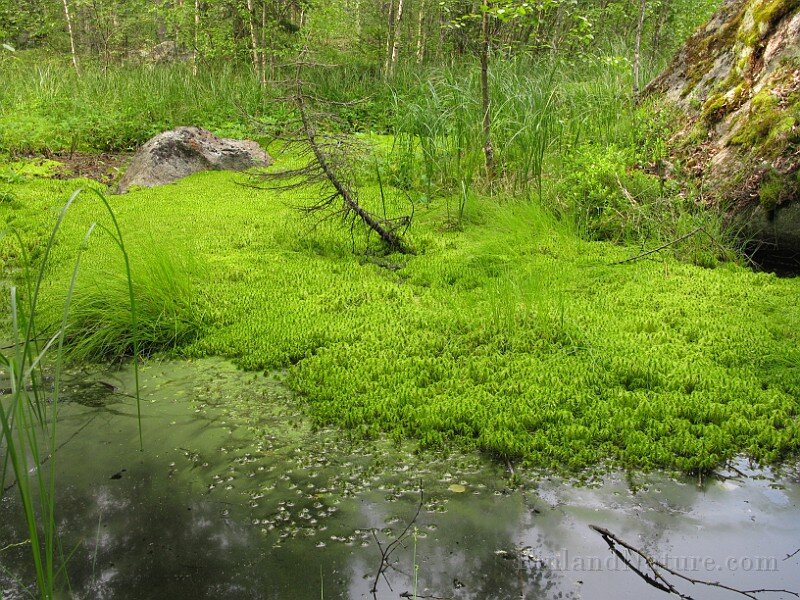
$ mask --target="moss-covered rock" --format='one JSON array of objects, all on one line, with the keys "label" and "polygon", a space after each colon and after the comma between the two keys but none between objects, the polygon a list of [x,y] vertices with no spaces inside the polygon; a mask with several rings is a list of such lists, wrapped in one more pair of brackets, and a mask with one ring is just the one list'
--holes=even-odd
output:
[{"label": "moss-covered rock", "polygon": [[800,164],[800,0],[726,0],[718,12],[690,38],[667,69],[648,86],[648,93],[661,95],[667,103],[676,104],[690,119],[672,140],[676,157],[690,163],[714,201],[730,207],[731,214],[741,220],[745,235],[774,249],[779,256],[800,256],[800,211],[794,205],[800,204],[800,184],[797,177]]}]

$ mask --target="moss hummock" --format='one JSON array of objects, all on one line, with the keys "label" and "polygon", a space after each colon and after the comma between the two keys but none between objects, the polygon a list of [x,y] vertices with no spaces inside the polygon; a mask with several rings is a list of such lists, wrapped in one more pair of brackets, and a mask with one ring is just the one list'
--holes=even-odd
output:
[{"label": "moss hummock", "polygon": [[[582,240],[535,205],[476,198],[467,206],[463,231],[446,228],[446,206],[435,202],[419,207],[410,232],[416,257],[353,254],[350,235],[333,224],[314,225],[287,206],[301,201],[299,196],[283,197],[237,185],[237,175],[208,172],[160,189],[138,190],[112,200],[137,271],[154,255],[185,255],[203,266],[198,303],[205,315],[199,337],[179,350],[191,356],[222,355],[249,369],[287,371],[286,381],[307,403],[309,414],[319,423],[332,423],[358,436],[380,435],[418,440],[423,445],[455,444],[543,468],[578,470],[609,463],[634,468],[662,467],[687,471],[706,471],[742,452],[767,463],[795,456],[800,446],[800,306],[800,280],[783,280],[727,264],[709,270],[667,258],[614,265],[638,250]],[[0,204],[0,217],[20,229],[32,253],[42,244],[59,206],[79,182],[32,180],[14,185],[15,204]],[[100,207],[85,198],[70,213],[53,258],[57,263],[44,290],[56,318],[76,249],[88,224],[103,217]],[[111,242],[97,235],[84,255],[81,287],[102,277]],[[1,258],[12,265],[17,261],[11,238],[0,241]],[[402,209],[391,192],[385,197],[390,218]],[[362,201],[380,203],[377,189],[363,189]]]}]

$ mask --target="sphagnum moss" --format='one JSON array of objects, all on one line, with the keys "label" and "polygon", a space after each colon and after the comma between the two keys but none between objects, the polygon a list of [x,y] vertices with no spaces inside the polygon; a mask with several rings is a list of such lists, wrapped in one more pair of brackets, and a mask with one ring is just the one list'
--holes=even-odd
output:
[{"label": "sphagnum moss", "polygon": [[[166,252],[190,249],[207,267],[202,296],[211,308],[201,337],[181,350],[194,356],[221,354],[252,370],[288,368],[288,384],[307,399],[309,413],[319,423],[332,423],[359,435],[386,434],[427,444],[455,443],[542,468],[583,469],[610,462],[629,467],[705,471],[741,452],[767,463],[797,454],[800,371],[798,280],[783,280],[730,265],[704,269],[668,259],[611,266],[634,251],[608,244],[582,242],[534,204],[499,204],[474,198],[463,231],[444,231],[445,207],[434,202],[418,209],[410,234],[419,254],[411,258],[390,256],[374,262],[350,253],[350,236],[334,225],[315,227],[287,206],[299,201],[233,184],[238,175],[210,172],[158,189],[137,191],[111,200],[133,256],[156,243]],[[81,183],[36,180],[16,185],[17,207],[0,206],[0,216],[14,221],[34,250],[66,193]],[[78,205],[52,258],[60,267],[49,272],[53,304],[67,274],[72,242],[86,224],[101,217],[94,206]],[[109,248],[100,237],[86,250],[85,270]],[[406,208],[389,194],[387,198],[390,218]],[[1,259],[13,264],[11,249],[0,240]]]}]

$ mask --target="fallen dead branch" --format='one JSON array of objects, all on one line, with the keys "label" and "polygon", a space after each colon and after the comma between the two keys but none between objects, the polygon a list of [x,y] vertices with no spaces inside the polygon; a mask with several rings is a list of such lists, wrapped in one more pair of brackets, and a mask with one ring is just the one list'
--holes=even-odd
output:
[{"label": "fallen dead branch", "polygon": [[317,123],[324,117],[333,117],[321,111],[318,105],[331,103],[309,92],[301,77],[303,63],[297,63],[295,78],[291,85],[291,91],[283,100],[294,108],[298,117],[297,129],[280,137],[284,143],[283,152],[290,148],[305,164],[279,171],[268,171],[260,174],[259,179],[275,191],[287,191],[300,188],[311,189],[316,188],[315,199],[312,204],[300,207],[305,213],[322,214],[324,219],[338,216],[348,225],[352,236],[356,224],[360,222],[367,230],[376,234],[385,248],[390,251],[408,254],[413,252],[402,236],[410,225],[414,214],[391,218],[381,218],[371,212],[360,202],[354,180],[352,158],[360,152],[352,136],[321,133],[317,130]]},{"label": "fallen dead branch", "polygon": [[783,559],[784,561],[788,560],[792,558],[800,553],[800,548],[789,554]]},{"label": "fallen dead branch", "polygon": [[[791,590],[766,588],[745,590],[726,585],[717,581],[710,581],[692,578],[685,575],[652,558],[644,552],[621,539],[607,529],[597,525],[588,525],[591,529],[599,533],[613,554],[649,585],[666,593],[674,595],[685,600],[697,600],[693,597],[678,590],[668,578],[668,575],[693,585],[721,589],[752,600],[762,600],[758,594],[786,594],[800,598],[800,594]],[[643,561],[646,567],[639,566],[633,563],[637,557]]]},{"label": "fallen dead branch", "polygon": [[630,258],[612,263],[614,265],[630,263],[659,252],[691,237],[705,231],[701,226],[691,231],[658,247],[642,253]]}]

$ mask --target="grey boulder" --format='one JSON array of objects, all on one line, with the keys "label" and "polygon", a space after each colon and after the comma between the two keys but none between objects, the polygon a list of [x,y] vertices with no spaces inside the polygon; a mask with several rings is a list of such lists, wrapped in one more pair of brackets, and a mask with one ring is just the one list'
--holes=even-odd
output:
[{"label": "grey boulder", "polygon": [[267,167],[273,162],[271,158],[256,141],[220,138],[208,131],[197,127],[181,127],[156,135],[138,150],[118,186],[119,193],[126,193],[132,186],[153,187],[170,183],[192,174],[209,170],[224,170],[241,171],[254,167]]}]

